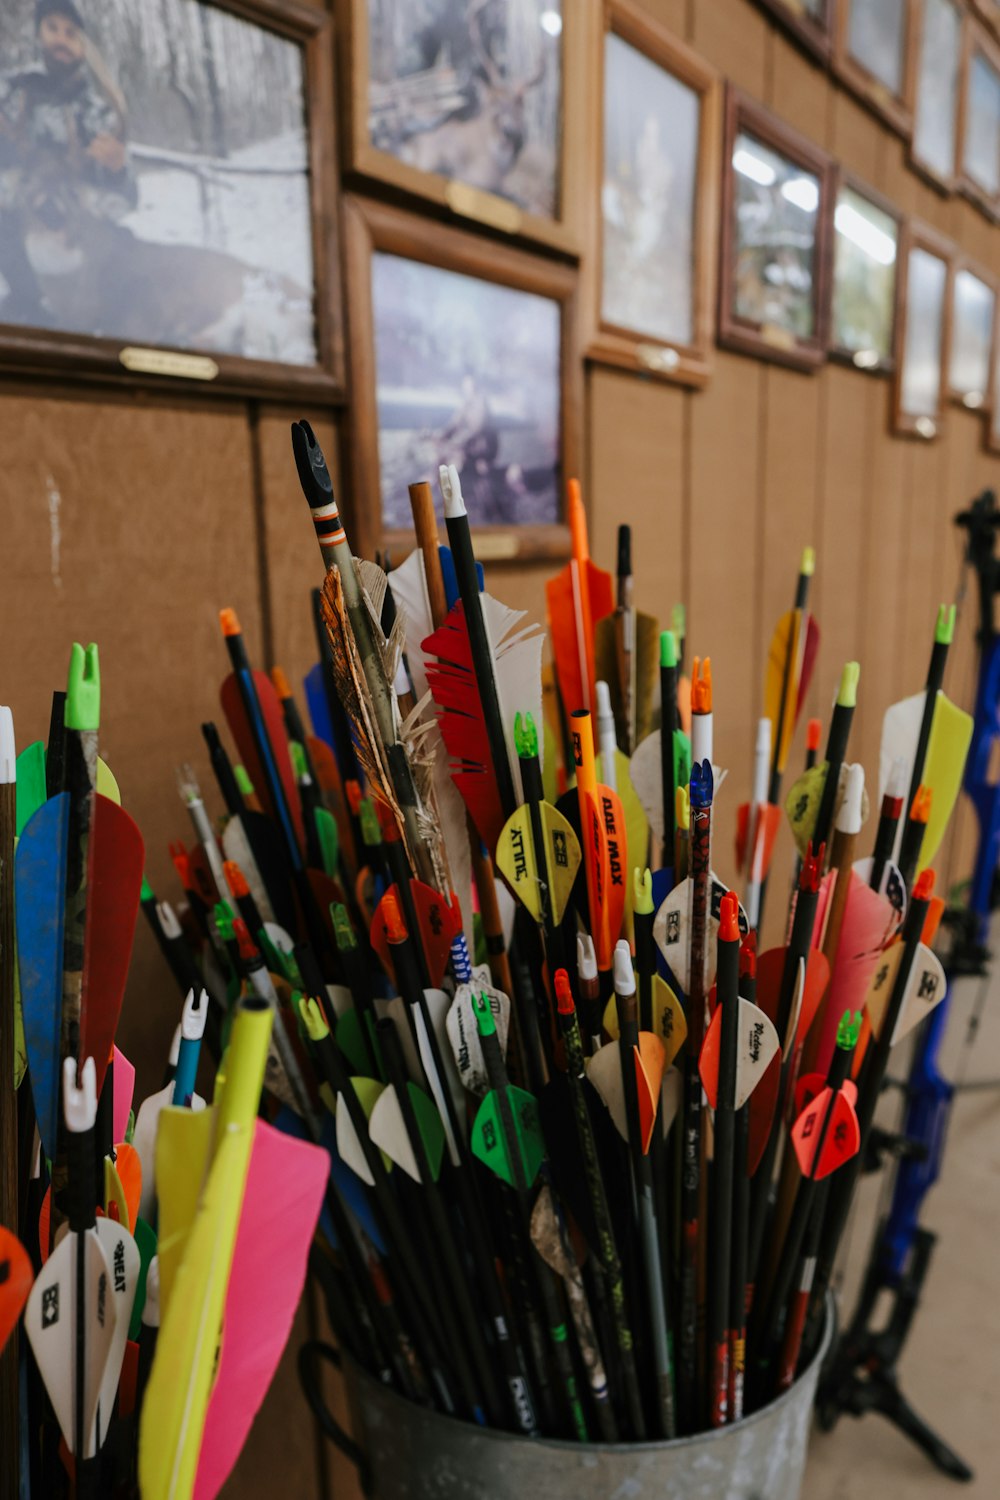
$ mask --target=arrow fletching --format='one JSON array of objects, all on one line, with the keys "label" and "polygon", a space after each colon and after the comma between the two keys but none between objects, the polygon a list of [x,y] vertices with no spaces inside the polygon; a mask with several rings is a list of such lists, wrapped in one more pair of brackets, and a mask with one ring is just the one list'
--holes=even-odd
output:
[{"label": "arrow fletching", "polygon": [[[532,1185],[545,1158],[545,1148],[540,1126],[536,1100],[532,1094],[509,1084],[505,1091],[513,1122],[514,1139],[509,1142],[504,1126],[500,1101],[495,1091],[488,1094],[481,1104],[472,1126],[471,1144],[474,1154],[499,1178],[511,1186],[516,1186],[515,1160],[519,1159],[522,1174],[527,1187]],[[511,1156],[516,1150],[517,1158]]]},{"label": "arrow fletching", "polygon": [[0,1352],[4,1348],[20,1316],[32,1286],[33,1270],[30,1258],[15,1234],[0,1224]]},{"label": "arrow fletching", "polygon": [[[391,1085],[382,1090],[369,1116],[369,1130],[372,1142],[410,1177],[419,1184],[423,1180],[413,1146],[409,1136],[396,1088]],[[414,1083],[408,1082],[406,1087],[433,1180],[438,1181],[445,1144],[445,1132],[438,1112],[430,1098]]]},{"label": "arrow fletching", "polygon": [[561,923],[571,895],[582,857],[579,842],[572,826],[565,816],[551,804],[544,801],[538,805],[543,834],[545,868],[540,869],[536,861],[529,808],[523,805],[513,813],[504,826],[496,846],[496,866],[537,923],[543,920],[540,885],[543,880],[547,882],[552,921],[556,926]]},{"label": "arrow fletching", "polygon": [[[835,1093],[826,1086],[800,1114],[792,1128],[791,1138],[802,1175],[815,1181],[823,1179],[855,1155],[860,1148],[860,1128],[856,1113],[843,1088]],[[823,1122],[830,1108],[832,1112],[827,1127],[821,1153],[817,1160],[817,1149],[823,1133]]]}]

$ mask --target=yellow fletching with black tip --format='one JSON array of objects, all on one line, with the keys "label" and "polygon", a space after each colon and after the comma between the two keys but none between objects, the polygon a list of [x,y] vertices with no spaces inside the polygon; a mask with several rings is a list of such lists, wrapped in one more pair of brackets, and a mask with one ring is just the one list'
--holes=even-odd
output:
[{"label": "yellow fletching with black tip", "polygon": [[515,811],[504,826],[497,843],[496,864],[515,893],[535,920],[542,922],[542,880],[548,884],[551,916],[556,926],[560,923],[568,903],[582,858],[578,839],[570,823],[551,803],[543,802],[538,805],[542,829],[546,870],[540,870],[536,861],[529,806],[524,805]]}]

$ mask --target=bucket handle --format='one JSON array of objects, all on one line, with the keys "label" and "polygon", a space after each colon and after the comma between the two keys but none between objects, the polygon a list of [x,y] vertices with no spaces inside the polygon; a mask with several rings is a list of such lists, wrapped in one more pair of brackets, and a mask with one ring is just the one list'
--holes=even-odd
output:
[{"label": "bucket handle", "polygon": [[333,1346],[318,1340],[311,1340],[302,1346],[298,1355],[298,1370],[300,1382],[308,1404],[326,1436],[357,1469],[362,1489],[366,1496],[371,1495],[371,1472],[367,1456],[359,1444],[347,1434],[329,1409],[322,1394],[319,1364],[323,1360],[340,1372],[343,1368],[340,1354]]}]

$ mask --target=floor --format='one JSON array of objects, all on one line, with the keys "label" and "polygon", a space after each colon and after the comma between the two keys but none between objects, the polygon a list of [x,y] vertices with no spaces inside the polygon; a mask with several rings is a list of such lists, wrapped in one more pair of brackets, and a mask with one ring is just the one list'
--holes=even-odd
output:
[{"label": "floor", "polygon": [[[919,1452],[880,1417],[843,1418],[833,1433],[813,1435],[802,1500],[942,1500],[951,1495],[976,1500],[995,1500],[1000,1493],[1000,1168],[1000,1089],[962,1093],[953,1110],[944,1174],[928,1199],[924,1223],[941,1235],[901,1368],[903,1389],[914,1404],[976,1471],[973,1482],[962,1486],[941,1475]],[[298,1388],[294,1370],[296,1349],[306,1336],[306,1315],[300,1312],[282,1367],[224,1494],[225,1500],[259,1500],[276,1495],[361,1500],[353,1469],[328,1442],[318,1441]],[[963,1046],[977,987],[976,981],[958,982],[942,1062],[948,1078],[1000,1077],[1000,973],[989,992],[975,1048]],[[867,1238],[877,1210],[876,1184],[868,1182],[850,1227],[843,1285],[848,1308],[865,1259]],[[342,1394],[331,1388],[330,1396],[346,1423]]]}]

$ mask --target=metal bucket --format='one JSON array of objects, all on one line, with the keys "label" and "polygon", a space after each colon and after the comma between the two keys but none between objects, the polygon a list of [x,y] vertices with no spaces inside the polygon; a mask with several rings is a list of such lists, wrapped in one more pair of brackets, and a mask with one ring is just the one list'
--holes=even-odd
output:
[{"label": "metal bucket", "polygon": [[[828,1308],[824,1338],[813,1360],[787,1392],[736,1425],[673,1441],[599,1445],[531,1438],[476,1426],[417,1406],[375,1380],[349,1358],[320,1343],[307,1344],[300,1353],[300,1370],[309,1401],[326,1434],[358,1467],[364,1493],[374,1500],[584,1500],[799,1500],[804,1472],[809,1425],[821,1364],[832,1336],[833,1314]],[[329,1361],[345,1372],[355,1438],[347,1437],[320,1398],[319,1360]]]}]

